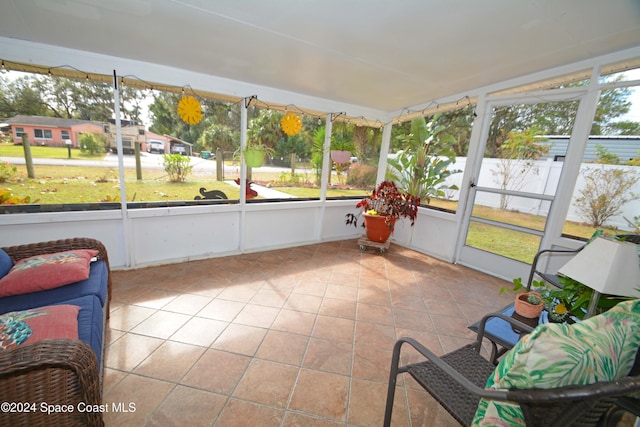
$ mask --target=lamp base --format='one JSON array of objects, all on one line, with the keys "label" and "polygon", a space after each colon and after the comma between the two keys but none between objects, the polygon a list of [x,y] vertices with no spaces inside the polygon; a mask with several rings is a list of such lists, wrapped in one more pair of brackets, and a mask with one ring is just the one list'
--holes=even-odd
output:
[{"label": "lamp base", "polygon": [[595,313],[601,293],[593,289],[593,293],[590,301],[588,306],[587,313],[585,318],[587,318],[592,317]]}]

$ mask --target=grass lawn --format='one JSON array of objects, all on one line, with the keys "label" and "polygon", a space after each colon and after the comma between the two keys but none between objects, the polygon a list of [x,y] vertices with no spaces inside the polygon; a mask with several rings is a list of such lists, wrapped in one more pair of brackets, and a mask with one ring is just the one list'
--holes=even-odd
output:
[{"label": "grass lawn", "polygon": [[[60,159],[68,159],[68,149],[65,147],[54,147],[31,145],[30,150],[33,158]],[[24,158],[24,150],[22,145],[16,145],[4,143],[0,143],[0,157],[17,157]],[[90,156],[81,152],[78,148],[71,148],[71,159],[94,160],[101,160],[105,155],[94,156]]]}]

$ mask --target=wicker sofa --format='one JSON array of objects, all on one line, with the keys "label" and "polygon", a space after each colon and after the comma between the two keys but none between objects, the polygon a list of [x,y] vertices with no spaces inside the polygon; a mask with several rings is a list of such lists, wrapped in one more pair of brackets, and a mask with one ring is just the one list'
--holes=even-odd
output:
[{"label": "wicker sofa", "polygon": [[[77,339],[52,337],[33,343],[26,343],[0,351],[0,402],[10,402],[9,411],[0,411],[0,425],[103,425],[101,410],[102,380],[104,368],[104,344],[111,289],[111,279],[107,250],[101,242],[88,238],[74,238],[1,248],[14,263],[27,258],[68,251],[87,250],[97,250],[96,260],[91,262],[89,275],[87,279],[54,288],[27,293],[0,297],[0,315],[51,306],[66,306],[79,307],[77,314]],[[65,411],[60,408],[74,409]]]}]

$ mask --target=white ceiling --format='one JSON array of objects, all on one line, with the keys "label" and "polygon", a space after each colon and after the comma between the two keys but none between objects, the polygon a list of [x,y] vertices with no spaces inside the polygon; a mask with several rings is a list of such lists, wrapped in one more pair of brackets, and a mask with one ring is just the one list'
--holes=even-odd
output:
[{"label": "white ceiling", "polygon": [[634,0],[238,0],[3,0],[0,4],[0,36],[159,64],[386,112],[393,112],[543,70],[576,62],[640,45],[640,0]]}]

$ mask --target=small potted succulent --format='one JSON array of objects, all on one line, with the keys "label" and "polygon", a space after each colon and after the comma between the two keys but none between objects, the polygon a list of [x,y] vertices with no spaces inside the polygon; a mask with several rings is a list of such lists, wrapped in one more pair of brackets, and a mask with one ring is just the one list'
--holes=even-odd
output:
[{"label": "small potted succulent", "polygon": [[514,303],[514,311],[521,316],[528,318],[538,318],[545,307],[545,303],[540,293],[533,291],[529,291],[531,292],[517,293]]},{"label": "small potted succulent", "polygon": [[367,235],[367,239],[374,242],[385,243],[393,231],[395,223],[398,218],[408,218],[413,226],[417,216],[418,208],[420,204],[420,199],[407,193],[401,192],[393,182],[389,181],[383,181],[376,188],[370,196],[359,201],[356,207],[362,209],[358,215],[351,213],[346,214],[346,224],[357,226],[359,222],[360,214],[364,217],[363,227],[364,225]]}]

